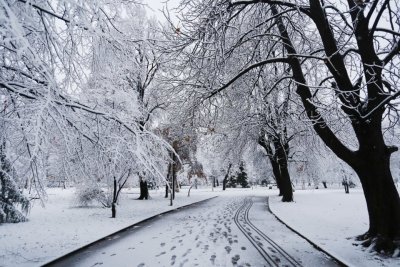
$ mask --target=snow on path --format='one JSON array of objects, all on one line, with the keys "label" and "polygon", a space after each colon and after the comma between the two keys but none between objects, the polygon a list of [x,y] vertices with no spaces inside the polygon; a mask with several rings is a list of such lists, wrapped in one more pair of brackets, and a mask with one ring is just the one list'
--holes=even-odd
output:
[{"label": "snow on path", "polygon": [[187,197],[187,190],[177,193],[173,207],[169,206],[169,200],[164,198],[164,190],[150,190],[151,199],[146,201],[135,200],[139,195],[138,189],[124,190],[117,208],[117,218],[111,219],[111,209],[96,206],[83,208],[77,207],[74,201],[74,189],[49,188],[48,193],[48,200],[45,207],[41,207],[37,202],[30,213],[28,222],[15,224],[0,224],[0,267],[13,267],[38,266],[96,240],[142,220],[166,211],[215,196],[217,192],[212,192],[209,188],[205,189],[191,190],[191,197]]},{"label": "snow on path", "polygon": [[380,257],[373,253],[369,253],[360,247],[355,245],[354,237],[367,231],[368,229],[368,217],[366,204],[362,189],[350,189],[350,194],[345,194],[343,189],[321,189],[317,190],[296,190],[294,198],[296,202],[288,203],[281,202],[280,197],[276,196],[270,196],[270,208],[276,215],[291,227],[337,258],[351,266],[363,267],[400,266],[400,259]]},{"label": "snow on path", "polygon": [[[62,262],[58,262],[56,266],[216,266],[338,266],[320,252],[316,250],[301,238],[294,234],[276,220],[274,216],[267,212],[266,197],[259,197],[233,196],[226,194],[219,197],[180,211],[162,216],[159,219],[142,224],[135,229],[125,235],[116,236],[111,240],[99,243],[80,253]],[[288,251],[295,264],[289,265],[287,261],[276,253],[277,249]],[[274,246],[264,237],[267,235],[255,231],[259,228],[268,235],[272,234],[275,241]],[[271,261],[267,261],[260,253],[261,250],[270,255]]]}]

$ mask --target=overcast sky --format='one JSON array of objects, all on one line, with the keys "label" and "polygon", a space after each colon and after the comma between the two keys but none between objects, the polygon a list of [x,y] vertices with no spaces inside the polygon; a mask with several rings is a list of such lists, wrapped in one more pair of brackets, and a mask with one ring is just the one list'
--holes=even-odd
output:
[{"label": "overcast sky", "polygon": [[[163,14],[158,10],[162,10],[165,5],[166,1],[167,2],[168,8],[171,9],[179,5],[180,0],[143,0],[143,3],[147,4],[152,10],[148,9],[150,10],[148,11],[150,16],[153,14],[158,18],[161,20],[163,20],[164,19]],[[172,13],[171,16],[173,15]]]}]

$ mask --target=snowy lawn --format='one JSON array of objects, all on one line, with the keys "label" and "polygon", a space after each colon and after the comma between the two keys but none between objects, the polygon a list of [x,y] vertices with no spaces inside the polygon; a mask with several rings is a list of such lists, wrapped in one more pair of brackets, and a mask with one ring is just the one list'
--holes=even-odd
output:
[{"label": "snowy lawn", "polygon": [[354,246],[354,237],[367,231],[368,227],[368,215],[365,200],[361,189],[350,189],[350,194],[345,194],[343,189],[320,189],[316,190],[295,190],[295,203],[284,203],[280,201],[280,197],[274,196],[270,198],[270,208],[276,215],[290,226],[339,259],[348,264],[354,266],[400,266],[400,260],[393,258],[382,258],[373,253],[366,253],[361,246]]},{"label": "snowy lawn", "polygon": [[53,188],[48,190],[48,201],[44,208],[40,206],[39,202],[35,203],[29,215],[29,221],[24,223],[0,225],[0,266],[37,266],[63,255],[84,245],[144,219],[171,209],[212,197],[217,194],[212,192],[210,188],[204,189],[191,189],[191,196],[187,198],[187,190],[183,189],[180,193],[176,193],[174,206],[169,207],[169,200],[164,198],[164,190],[150,191],[151,200],[135,200],[139,195],[138,189],[124,191],[117,207],[117,218],[111,219],[111,210],[95,206],[87,208],[76,207],[74,195],[74,189],[64,189]]},{"label": "snowy lawn", "polygon": [[296,190],[294,203],[282,203],[277,195],[277,190],[271,190],[261,187],[254,190],[248,189],[228,189],[224,192],[219,188],[212,192],[210,188],[204,189],[191,189],[191,197],[187,197],[187,190],[177,193],[173,208],[169,206],[169,200],[164,198],[164,190],[150,191],[152,199],[147,201],[134,200],[139,196],[138,189],[123,191],[117,210],[117,218],[111,219],[111,210],[98,207],[82,208],[76,207],[74,200],[74,189],[48,189],[49,199],[44,209],[36,202],[29,216],[29,221],[25,223],[0,225],[0,266],[38,266],[73,250],[141,220],[171,209],[218,195],[253,195],[264,196],[271,195],[270,200],[271,210],[289,225],[338,258],[354,266],[400,266],[400,261],[396,259],[382,259],[373,254],[366,253],[358,246],[352,246],[354,242],[351,238],[366,231],[368,226],[367,214],[364,197],[360,189],[351,189],[350,194],[345,194],[343,189]]}]

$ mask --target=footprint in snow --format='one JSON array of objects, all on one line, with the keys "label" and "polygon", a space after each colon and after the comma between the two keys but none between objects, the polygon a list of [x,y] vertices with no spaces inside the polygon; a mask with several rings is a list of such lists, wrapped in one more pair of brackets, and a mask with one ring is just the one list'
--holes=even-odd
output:
[{"label": "footprint in snow", "polygon": [[231,251],[232,250],[230,246],[225,246],[225,250],[227,251],[228,255]]},{"label": "footprint in snow", "polygon": [[158,257],[167,253],[164,251],[160,253],[155,256]]},{"label": "footprint in snow", "polygon": [[[180,267],[183,267],[185,263],[189,261],[190,260],[186,259],[184,261],[180,263]],[[197,266],[197,265],[196,264],[196,266]]]},{"label": "footprint in snow", "polygon": [[164,247],[165,245],[164,241],[163,243],[160,244],[161,247]]},{"label": "footprint in snow", "polygon": [[137,267],[142,267],[146,265],[144,263],[140,263]]},{"label": "footprint in snow", "polygon": [[210,260],[214,266],[215,262],[216,255],[211,255]]},{"label": "footprint in snow", "polygon": [[281,261],[279,258],[274,255],[272,255],[273,260],[278,263]]},{"label": "footprint in snow", "polygon": [[171,266],[173,266],[175,264],[176,256],[177,255],[173,255],[171,258]]},{"label": "footprint in snow", "polygon": [[188,249],[182,256],[182,257],[186,257],[191,251],[191,249]]},{"label": "footprint in snow", "polygon": [[233,258],[232,256],[232,264],[235,264],[233,265],[237,264],[238,260],[239,262],[240,257],[237,253]]}]

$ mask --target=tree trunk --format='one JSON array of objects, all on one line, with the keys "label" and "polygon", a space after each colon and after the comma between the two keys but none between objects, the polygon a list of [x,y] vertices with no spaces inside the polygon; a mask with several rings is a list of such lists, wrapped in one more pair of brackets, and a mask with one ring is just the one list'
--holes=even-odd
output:
[{"label": "tree trunk", "polygon": [[279,166],[280,168],[280,178],[281,176],[280,190],[282,193],[282,201],[285,202],[292,202],[293,200],[293,190],[292,185],[290,179],[290,177],[287,166],[287,163]]},{"label": "tree trunk", "polygon": [[274,158],[277,163],[278,163],[280,175],[280,183],[279,183],[281,194],[282,192],[282,201],[285,202],[292,202],[293,200],[293,191],[292,184],[290,179],[290,175],[288,169],[288,162],[289,144],[287,143],[282,144],[281,140],[277,138],[273,139],[273,141],[275,149],[275,153]]},{"label": "tree trunk", "polygon": [[112,213],[112,218],[116,218],[116,208],[117,192],[117,183],[116,178],[114,175],[113,186],[113,198],[111,207]]},{"label": "tree trunk", "polygon": [[166,182],[165,191],[165,198],[168,198],[168,185]]},{"label": "tree trunk", "polygon": [[193,186],[194,185],[190,185],[188,192],[188,197],[190,197],[190,193],[191,189]]},{"label": "tree trunk", "polygon": [[116,218],[116,206],[115,202],[112,202],[111,211],[112,209],[112,218]]},{"label": "tree trunk", "polygon": [[279,190],[279,196],[283,196],[283,192],[282,188],[281,183],[282,178],[281,177],[280,168],[278,164],[272,155],[270,156],[268,156],[270,160],[270,163],[272,167],[273,173],[277,186]]},{"label": "tree trunk", "polygon": [[226,188],[226,184],[228,180],[229,175],[232,164],[230,163],[228,167],[227,173],[226,174],[223,180],[223,190],[227,189]]},{"label": "tree trunk", "polygon": [[[293,201],[293,190],[288,169],[288,162],[289,144],[287,143],[282,144],[282,140],[278,137],[270,135],[268,140],[266,139],[264,134],[259,137],[258,142],[266,151],[271,163],[273,170],[274,175],[279,189],[279,196],[282,196],[282,202],[289,202]],[[271,146],[271,142],[275,149],[273,150]]]},{"label": "tree trunk", "polygon": [[322,183],[325,189],[327,188],[327,182],[323,181]]},{"label": "tree trunk", "polygon": [[172,189],[171,191],[173,201],[175,198],[175,181],[176,183],[175,171],[173,171],[172,180]]},{"label": "tree trunk", "polygon": [[142,177],[141,179],[140,177],[140,195],[138,199],[141,200],[145,199],[146,201],[149,197],[148,186],[147,181],[143,181]]},{"label": "tree trunk", "polygon": [[381,130],[380,121],[376,120],[368,123],[353,125],[360,144],[360,148],[356,153],[356,158],[352,166],[358,175],[362,185],[367,205],[369,216],[369,230],[363,235],[359,236],[358,240],[364,240],[364,246],[374,245],[377,252],[384,251],[392,254],[400,245],[400,198],[393,179],[390,168],[390,156],[392,152],[396,151],[396,148],[386,146]]}]

